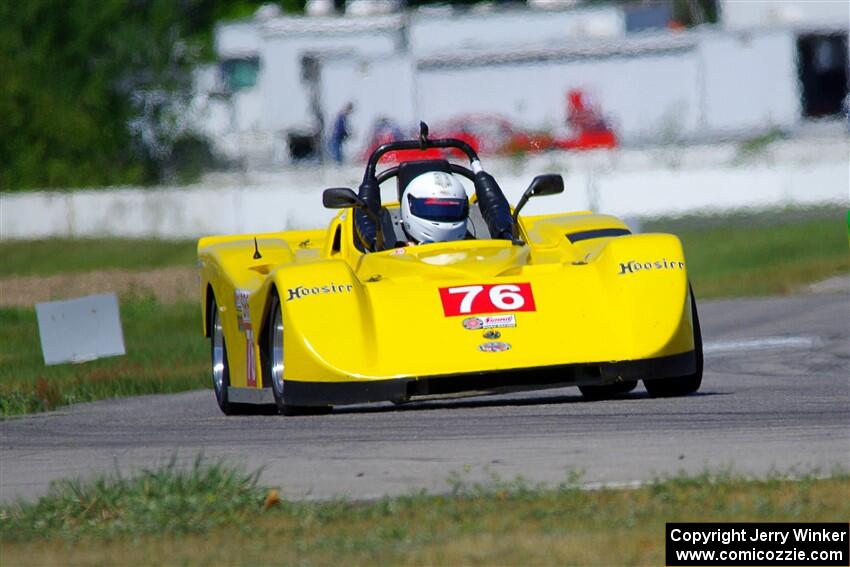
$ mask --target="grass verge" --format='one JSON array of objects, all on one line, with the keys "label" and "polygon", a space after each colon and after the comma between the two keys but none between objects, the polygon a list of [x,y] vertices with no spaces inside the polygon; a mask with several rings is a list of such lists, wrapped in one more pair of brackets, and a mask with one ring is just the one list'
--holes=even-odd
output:
[{"label": "grass verge", "polygon": [[209,386],[208,341],[201,336],[199,309],[194,302],[163,306],[150,299],[138,299],[121,304],[121,315],[127,355],[79,364],[44,366],[35,314],[32,309],[0,308],[0,416],[51,410],[62,405],[120,396],[185,391]]},{"label": "grass verge", "polygon": [[689,273],[697,296],[701,298],[770,295],[793,293],[807,284],[850,272],[850,254],[845,210],[837,208],[829,209],[797,210],[752,214],[741,214],[715,218],[707,217],[689,217],[678,219],[661,219],[646,223],[642,229],[646,232],[671,232],[678,235],[683,242]]},{"label": "grass verge", "polygon": [[3,261],[0,265],[0,277],[6,276],[49,275],[107,269],[125,269],[138,270],[174,266],[193,266],[196,261],[196,241],[172,241],[152,239],[47,239],[32,241],[0,241],[0,257]]},{"label": "grass verge", "polygon": [[169,464],[158,469],[143,470],[125,479],[118,473],[102,476],[88,482],[71,480],[53,483],[48,494],[34,503],[21,503],[0,508],[4,521],[0,526],[0,536],[5,541],[30,541],[34,539],[60,539],[73,540],[83,536],[110,538],[117,536],[204,533],[217,526],[242,521],[249,514],[256,511],[264,496],[264,490],[256,485],[259,473],[247,474],[240,469],[219,462],[205,463],[199,456],[189,470],[179,467],[173,458]]},{"label": "grass verge", "polygon": [[663,564],[665,522],[700,521],[845,521],[850,515],[850,479],[845,472],[829,478],[747,480],[724,474],[707,474],[662,480],[638,489],[581,490],[574,479],[548,489],[519,480],[471,486],[455,481],[452,495],[418,494],[369,502],[278,502],[277,493],[257,486],[256,476],[222,464],[197,463],[186,471],[172,465],[125,479],[110,475],[87,483],[63,482],[54,485],[48,495],[35,502],[0,506],[0,534],[4,563],[13,564],[277,564],[535,565],[540,564],[623,565]]}]

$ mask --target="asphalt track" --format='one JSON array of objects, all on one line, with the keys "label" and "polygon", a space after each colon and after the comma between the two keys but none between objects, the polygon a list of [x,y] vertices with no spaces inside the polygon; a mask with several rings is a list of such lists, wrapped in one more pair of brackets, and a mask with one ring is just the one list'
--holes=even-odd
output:
[{"label": "asphalt track", "polygon": [[850,296],[846,290],[839,293],[778,298],[729,300],[700,303],[706,354],[706,370],[702,389],[696,395],[675,399],[650,399],[641,388],[618,400],[585,402],[574,388],[398,406],[387,404],[341,408],[330,415],[297,417],[263,416],[227,417],[220,414],[211,391],[121,399],[79,405],[55,412],[0,421],[0,500],[42,495],[52,479],[86,476],[96,472],[153,466],[176,455],[179,462],[191,462],[199,452],[210,458],[224,458],[252,469],[263,466],[262,483],[281,487],[285,496],[303,498],[369,498],[387,494],[402,494],[418,488],[446,492],[453,472],[471,483],[497,476],[508,481],[520,475],[529,480],[556,483],[581,470],[583,483],[626,485],[676,473],[728,470],[743,474],[830,472],[850,467]]}]

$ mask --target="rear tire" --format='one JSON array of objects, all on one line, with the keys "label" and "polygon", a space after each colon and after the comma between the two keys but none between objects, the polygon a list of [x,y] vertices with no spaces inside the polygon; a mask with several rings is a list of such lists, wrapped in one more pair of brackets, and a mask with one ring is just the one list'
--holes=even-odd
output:
[{"label": "rear tire", "polygon": [[266,356],[267,373],[270,382],[276,405],[280,413],[284,415],[302,415],[330,413],[332,406],[296,406],[286,403],[285,392],[284,337],[283,320],[279,296],[274,292],[270,305],[266,336],[267,343]]},{"label": "rear tire", "polygon": [[622,394],[628,393],[635,389],[637,385],[637,380],[633,381],[629,380],[605,385],[593,385],[579,386],[579,389],[586,400],[602,400],[612,398]]},{"label": "rear tire", "polygon": [[696,302],[692,289],[689,289],[691,300],[694,337],[694,348],[696,360],[696,371],[689,375],[650,380],[644,380],[644,386],[651,397],[671,397],[684,396],[695,392],[700,388],[703,374],[703,350],[701,332]]}]

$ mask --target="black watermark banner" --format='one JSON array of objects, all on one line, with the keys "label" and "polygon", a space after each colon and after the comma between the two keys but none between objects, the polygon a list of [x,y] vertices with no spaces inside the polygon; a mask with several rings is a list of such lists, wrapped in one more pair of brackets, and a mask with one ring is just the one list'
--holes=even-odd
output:
[{"label": "black watermark banner", "polygon": [[666,565],[671,567],[680,566],[813,566],[822,567],[850,565],[850,526],[846,523],[666,523]]}]

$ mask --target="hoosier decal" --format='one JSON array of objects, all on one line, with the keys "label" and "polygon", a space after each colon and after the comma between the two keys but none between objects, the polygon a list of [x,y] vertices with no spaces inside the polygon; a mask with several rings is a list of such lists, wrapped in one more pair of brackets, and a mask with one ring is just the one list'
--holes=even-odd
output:
[{"label": "hoosier decal", "polygon": [[686,264],[682,261],[669,261],[665,259],[653,261],[641,262],[633,260],[619,264],[619,271],[618,275],[622,275],[629,274],[641,271],[662,270],[683,270]]},{"label": "hoosier decal", "polygon": [[338,285],[334,283],[313,287],[299,286],[295,288],[288,288],[288,296],[286,302],[302,298],[309,295],[316,295],[334,293],[344,293],[351,292],[353,288],[353,285],[347,284]]}]

